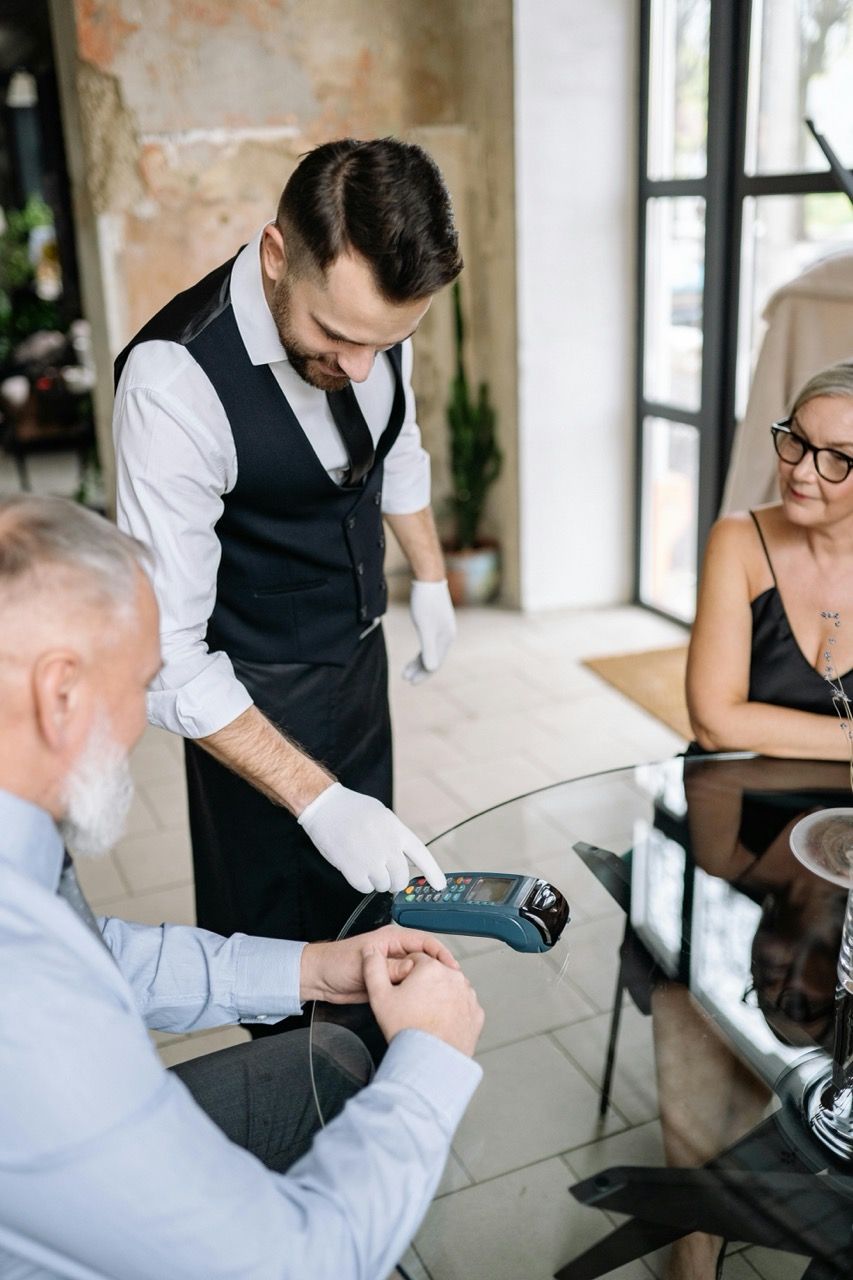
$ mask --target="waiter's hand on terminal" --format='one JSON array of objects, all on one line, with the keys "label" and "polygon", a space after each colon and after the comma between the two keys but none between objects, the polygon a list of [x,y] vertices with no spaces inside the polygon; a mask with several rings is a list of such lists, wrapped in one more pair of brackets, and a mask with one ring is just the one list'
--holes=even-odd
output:
[{"label": "waiter's hand on terminal", "polygon": [[446,886],[446,878],[426,846],[384,804],[372,797],[349,789],[334,781],[297,815],[299,823],[323,857],[340,871],[351,885],[360,892],[397,892],[408,883],[410,876],[407,858],[411,860],[434,888],[440,889]]},{"label": "waiter's hand on terminal", "polygon": [[420,644],[420,653],[403,668],[403,678],[413,684],[418,684],[440,667],[456,635],[456,620],[447,582],[445,578],[440,581],[413,581],[410,599],[410,613]]}]

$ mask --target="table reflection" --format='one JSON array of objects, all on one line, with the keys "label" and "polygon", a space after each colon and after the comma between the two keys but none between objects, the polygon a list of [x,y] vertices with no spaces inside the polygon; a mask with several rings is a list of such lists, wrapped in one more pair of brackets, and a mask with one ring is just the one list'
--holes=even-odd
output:
[{"label": "table reflection", "polygon": [[[837,960],[847,899],[847,892],[815,875],[794,858],[789,843],[791,829],[805,813],[852,802],[846,765],[736,757],[728,759],[696,757],[646,769],[640,779],[651,797],[650,815],[635,818],[631,850],[621,852],[628,914],[602,1101],[605,1108],[615,1064],[620,1007],[626,990],[652,1020],[664,1152],[671,1171],[754,1168],[771,1171],[782,1150],[774,1126],[761,1127],[779,1105],[773,1086],[817,1050],[825,1063],[833,1042]],[[667,1267],[668,1280],[702,1280],[716,1276],[723,1240],[711,1229],[722,1188],[690,1182],[701,1206],[695,1223],[708,1222],[709,1229],[688,1234],[646,1230],[648,1241],[673,1244]],[[755,1208],[743,1227],[760,1240],[773,1197],[760,1177],[740,1201]],[[803,1169],[826,1163],[811,1147],[803,1124],[790,1163]],[[592,869],[613,868],[613,854],[581,843],[575,846]],[[569,1278],[605,1274],[573,1263],[559,1274]],[[599,1245],[595,1251],[611,1265],[645,1249],[612,1254]],[[794,1086],[792,1099],[796,1111],[803,1091]]]}]

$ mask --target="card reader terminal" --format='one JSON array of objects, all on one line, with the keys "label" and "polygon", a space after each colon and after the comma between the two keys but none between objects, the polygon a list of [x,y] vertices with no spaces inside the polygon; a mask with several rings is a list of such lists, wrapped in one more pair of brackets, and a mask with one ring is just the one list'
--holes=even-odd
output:
[{"label": "card reader terminal", "polygon": [[546,881],[532,876],[484,872],[448,873],[446,889],[436,890],[422,877],[414,878],[406,888],[395,895],[391,909],[392,919],[401,925],[433,932],[492,937],[502,940],[518,952],[542,952],[550,949],[557,941],[570,917],[568,904],[560,891]]}]

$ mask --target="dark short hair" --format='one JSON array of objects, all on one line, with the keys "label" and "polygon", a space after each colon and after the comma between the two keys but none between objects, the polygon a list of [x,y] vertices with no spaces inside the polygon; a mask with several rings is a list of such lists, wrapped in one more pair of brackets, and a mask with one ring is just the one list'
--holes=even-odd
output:
[{"label": "dark short hair", "polygon": [[457,278],[462,266],[450,197],[437,164],[421,147],[390,138],[363,141],[345,139],[323,144],[303,157],[285,187],[278,206],[277,222],[285,241],[291,267],[298,271],[309,263],[324,272],[341,253],[353,251],[361,255],[372,267],[378,290],[391,302],[402,303],[430,296]]}]

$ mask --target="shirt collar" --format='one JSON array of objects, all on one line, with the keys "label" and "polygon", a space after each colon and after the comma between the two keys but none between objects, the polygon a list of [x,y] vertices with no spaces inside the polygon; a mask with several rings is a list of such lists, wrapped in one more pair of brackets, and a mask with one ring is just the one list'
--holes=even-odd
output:
[{"label": "shirt collar", "polygon": [[253,365],[269,364],[287,360],[287,355],[281,343],[278,332],[263,289],[260,247],[263,227],[238,255],[232,269],[230,288],[234,316],[245,348]]},{"label": "shirt collar", "polygon": [[7,791],[0,790],[0,858],[20,873],[36,881],[52,892],[57,891],[64,855],[63,842],[53,818],[47,811]]}]

